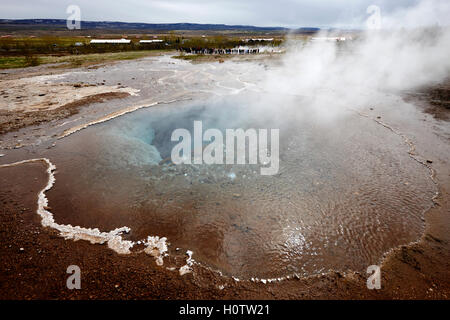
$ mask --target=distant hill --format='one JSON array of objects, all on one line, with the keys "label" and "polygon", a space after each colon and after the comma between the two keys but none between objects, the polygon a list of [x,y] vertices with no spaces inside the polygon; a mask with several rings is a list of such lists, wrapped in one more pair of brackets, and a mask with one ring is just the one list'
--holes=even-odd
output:
[{"label": "distant hill", "polygon": [[[149,23],[134,23],[120,22],[98,21],[82,21],[81,24],[82,29],[89,30],[96,29],[119,30],[150,30],[161,31],[182,30],[199,31],[203,30],[208,31],[260,31],[289,31],[309,33],[313,33],[319,31],[319,28],[304,28],[294,29],[294,30],[282,27],[262,27],[243,25],[208,24],[184,23],[155,24]],[[66,28],[66,19],[0,19],[0,27],[12,26],[21,27],[39,26],[45,28]]]}]

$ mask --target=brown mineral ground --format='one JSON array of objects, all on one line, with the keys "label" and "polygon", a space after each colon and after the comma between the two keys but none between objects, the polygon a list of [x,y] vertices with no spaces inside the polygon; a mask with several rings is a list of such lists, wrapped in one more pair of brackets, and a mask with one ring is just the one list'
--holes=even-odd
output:
[{"label": "brown mineral ground", "polygon": [[48,122],[54,120],[60,120],[76,114],[78,113],[81,107],[94,103],[104,102],[108,100],[123,98],[131,95],[127,92],[106,92],[85,96],[79,99],[57,107],[58,108],[42,109],[31,111],[16,111],[0,110],[0,134],[15,131],[21,128],[33,125],[38,125],[44,122]]},{"label": "brown mineral ground", "polygon": [[[237,282],[195,265],[194,272],[183,276],[156,265],[153,258],[143,253],[121,256],[101,245],[92,245],[85,241],[66,241],[53,231],[42,227],[36,211],[36,196],[46,183],[47,177],[44,164],[35,163],[1,169],[0,210],[0,271],[0,299],[7,299],[439,299],[446,299],[450,296],[449,271],[450,262],[448,229],[431,226],[420,242],[394,250],[386,259],[382,267],[382,290],[370,290],[366,289],[366,275],[350,272],[346,274],[334,272],[301,279],[292,279],[276,283],[265,284],[246,281]],[[66,288],[67,266],[76,264],[82,269],[82,290],[70,290]],[[443,220],[448,222],[448,209],[450,205],[448,200],[430,214],[434,226]],[[437,237],[446,231],[448,235],[443,239]],[[442,217],[446,207],[447,217]]]}]

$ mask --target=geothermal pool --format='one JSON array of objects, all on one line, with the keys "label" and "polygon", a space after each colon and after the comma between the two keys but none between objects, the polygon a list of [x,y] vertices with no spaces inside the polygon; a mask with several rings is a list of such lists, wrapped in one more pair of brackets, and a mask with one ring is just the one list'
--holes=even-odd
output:
[{"label": "geothermal pool", "polygon": [[[331,269],[365,271],[368,266],[379,262],[383,253],[394,247],[418,239],[424,228],[423,215],[432,203],[435,187],[429,177],[428,169],[408,156],[409,147],[403,138],[372,120],[345,109],[325,121],[316,112],[297,102],[301,110],[294,107],[282,110],[269,106],[246,108],[241,97],[236,96],[201,102],[193,101],[142,109],[80,131],[58,141],[56,147],[45,151],[43,156],[48,157],[57,166],[55,186],[47,193],[52,213],[58,223],[92,227],[107,231],[124,226],[132,228],[127,239],[139,240],[151,235],[166,237],[170,244],[169,253],[179,248],[193,251],[195,261],[211,268],[242,279],[280,277],[292,274],[311,275]],[[176,142],[171,142],[171,133],[178,128],[192,129],[194,120],[203,120],[203,127],[221,129],[280,128],[280,162],[278,175],[262,176],[258,165],[174,165],[170,160],[171,151]]]}]

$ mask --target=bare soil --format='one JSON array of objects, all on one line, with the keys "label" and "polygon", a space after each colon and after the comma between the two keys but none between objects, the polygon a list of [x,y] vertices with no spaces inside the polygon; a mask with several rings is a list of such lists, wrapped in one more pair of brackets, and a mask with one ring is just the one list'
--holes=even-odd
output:
[{"label": "bare soil", "polygon": [[81,107],[94,103],[102,102],[113,99],[123,98],[130,95],[128,92],[107,92],[106,93],[94,94],[66,104],[55,109],[44,110],[27,112],[23,111],[12,111],[0,110],[0,134],[15,131],[27,126],[36,125],[46,122],[63,119],[78,113]]},{"label": "bare soil", "polygon": [[409,93],[405,94],[405,101],[414,101],[423,107],[426,112],[433,115],[437,119],[448,121],[450,121],[450,79],[440,84],[435,86],[423,88],[414,92]]},{"label": "bare soil", "polygon": [[[46,182],[45,166],[39,162],[1,169],[0,208],[0,299],[448,299],[450,293],[449,242],[427,233],[420,243],[399,248],[389,255],[382,269],[382,290],[370,290],[366,289],[366,275],[352,272],[345,274],[336,272],[300,279],[296,278],[281,282],[266,284],[245,281],[237,282],[195,265],[194,272],[183,276],[156,265],[153,258],[145,254],[134,253],[124,256],[119,255],[101,245],[92,245],[85,241],[66,241],[53,231],[42,227],[36,211],[36,195]],[[78,265],[81,269],[81,290],[70,290],[66,288],[67,275],[66,270],[69,265]]]}]

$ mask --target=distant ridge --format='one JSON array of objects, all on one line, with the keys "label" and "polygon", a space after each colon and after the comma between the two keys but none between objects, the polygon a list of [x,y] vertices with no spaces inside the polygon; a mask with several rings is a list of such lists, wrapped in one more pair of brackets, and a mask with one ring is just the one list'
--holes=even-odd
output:
[{"label": "distant ridge", "polygon": [[[246,25],[207,24],[187,23],[170,23],[164,24],[142,23],[115,22],[105,21],[81,21],[81,25],[82,29],[106,29],[129,30],[156,30],[160,31],[183,30],[194,30],[217,31],[229,31],[233,30],[244,31],[287,31],[312,32],[316,32],[320,30],[319,28],[304,28],[292,29],[281,27],[261,27]],[[13,25],[53,27],[57,27],[66,28],[66,19],[0,19],[0,25]]]}]

